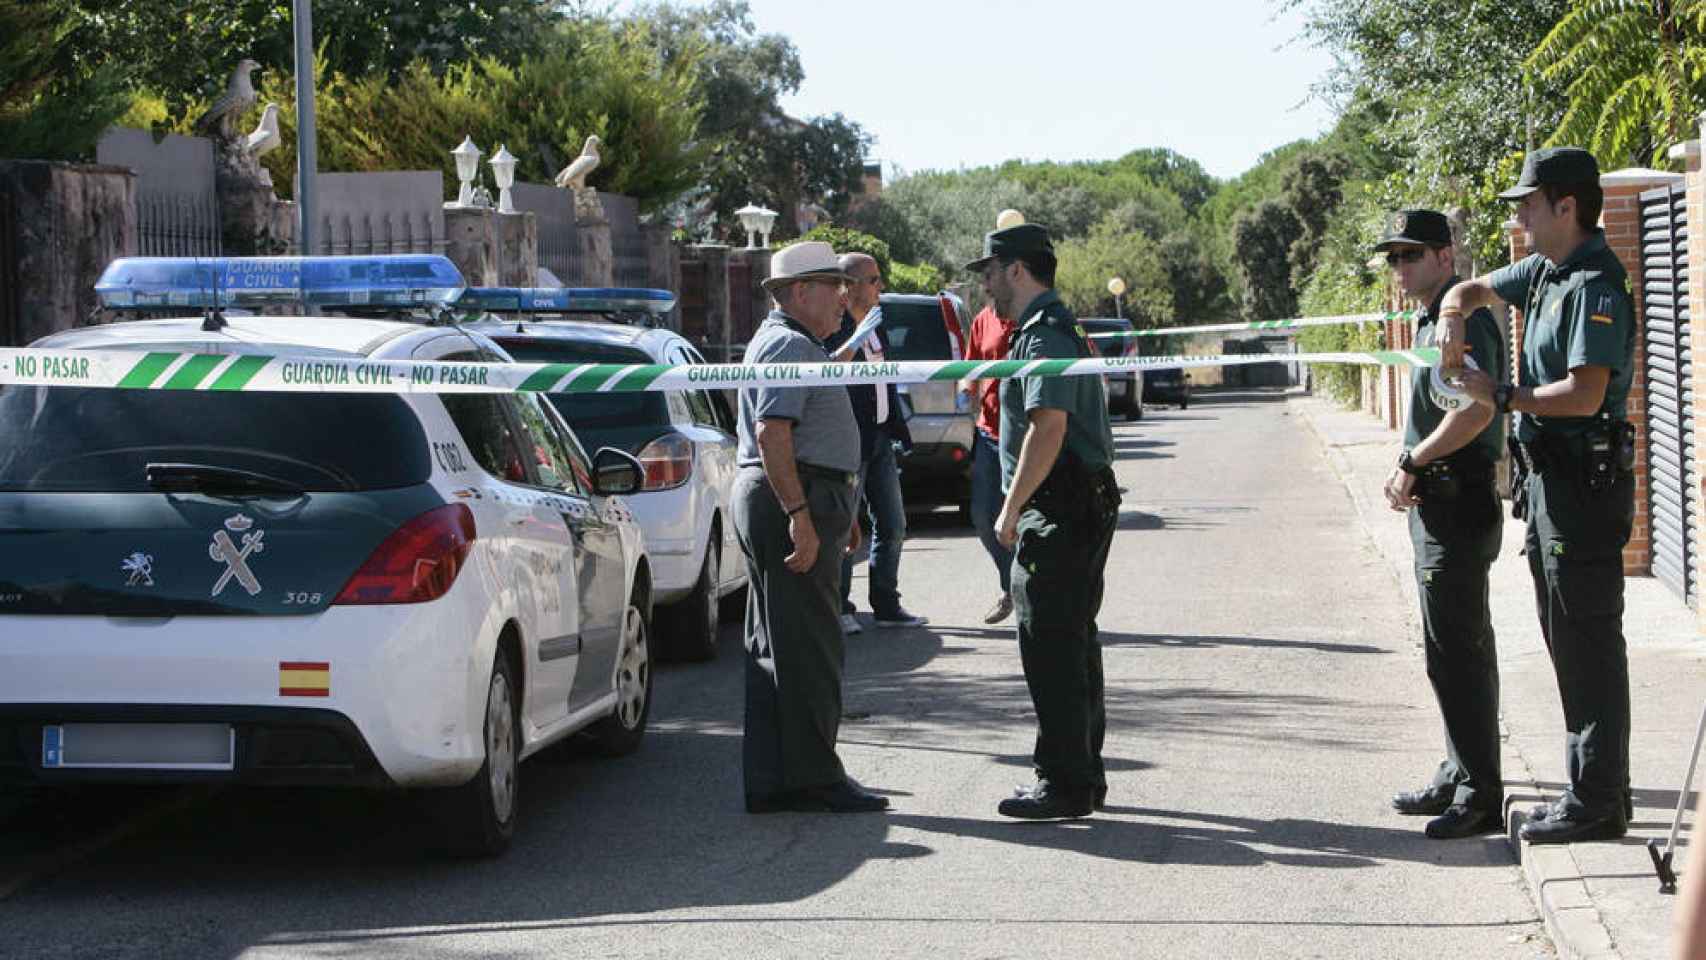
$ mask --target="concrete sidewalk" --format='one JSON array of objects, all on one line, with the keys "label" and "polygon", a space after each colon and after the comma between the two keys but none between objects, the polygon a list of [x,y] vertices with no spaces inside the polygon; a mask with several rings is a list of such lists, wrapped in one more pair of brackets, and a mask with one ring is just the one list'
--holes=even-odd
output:
[{"label": "concrete sidewalk", "polygon": [[[1629,835],[1619,842],[1529,848],[1514,837],[1531,803],[1555,796],[1565,780],[1564,726],[1551,665],[1537,624],[1531,582],[1521,551],[1524,525],[1507,515],[1503,549],[1491,575],[1492,612],[1499,650],[1509,836],[1560,957],[1662,960],[1669,957],[1674,896],[1662,895],[1645,844],[1653,836],[1664,842],[1674,813],[1702,705],[1706,703],[1706,639],[1699,635],[1695,613],[1655,578],[1628,578],[1624,630],[1628,642],[1632,706],[1631,768],[1636,809]],[[1408,598],[1416,649],[1413,668],[1417,684],[1425,684],[1412,557],[1406,518],[1388,507],[1380,490],[1401,448],[1400,435],[1361,411],[1346,411],[1321,398],[1293,392],[1287,403],[1321,440],[1327,458],[1345,484],[1396,588]],[[1679,868],[1685,859],[1694,798],[1706,773],[1698,771],[1675,861]],[[1408,789],[1409,783],[1380,785],[1382,790]],[[1430,771],[1416,770],[1416,784]]]}]

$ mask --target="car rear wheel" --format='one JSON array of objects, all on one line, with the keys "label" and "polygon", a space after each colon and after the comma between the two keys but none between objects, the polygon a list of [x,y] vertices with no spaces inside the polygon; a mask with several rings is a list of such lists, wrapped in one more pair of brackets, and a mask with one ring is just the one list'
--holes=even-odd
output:
[{"label": "car rear wheel", "polygon": [[462,786],[442,791],[438,799],[438,812],[444,828],[443,839],[451,855],[484,858],[502,853],[513,839],[519,789],[519,704],[515,695],[514,668],[502,649],[497,653],[488,686],[483,730],[484,762],[474,777]]},{"label": "car rear wheel", "polygon": [[640,745],[648,719],[652,688],[651,656],[646,618],[636,597],[625,611],[615,682],[617,700],[613,714],[594,724],[588,732],[598,750],[608,756],[619,756],[633,752]]},{"label": "car rear wheel", "polygon": [[691,593],[682,600],[661,611],[660,635],[668,638],[669,651],[675,658],[693,661],[709,661],[716,656],[720,623],[720,605],[717,593],[716,572],[720,567],[720,547],[718,531],[713,527],[697,581]]}]

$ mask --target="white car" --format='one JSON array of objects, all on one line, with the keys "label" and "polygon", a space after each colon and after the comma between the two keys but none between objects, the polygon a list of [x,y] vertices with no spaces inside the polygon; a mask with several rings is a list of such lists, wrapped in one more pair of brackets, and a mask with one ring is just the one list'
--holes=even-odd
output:
[{"label": "white car", "polygon": [[[639,487],[641,468],[627,453],[605,449],[590,459],[550,405],[528,394],[396,394],[221,392],[219,386],[265,354],[332,360],[508,361],[493,341],[448,326],[356,318],[220,316],[127,322],[78,329],[37,341],[36,348],[138,352],[162,358],[137,366],[152,383],[200,383],[195,391],[9,386],[0,389],[0,734],[0,778],[50,784],[98,781],[202,781],[433,788],[454,851],[489,855],[505,849],[515,829],[520,760],[581,731],[612,755],[634,751],[646,730],[652,688],[649,625],[654,580],[639,528],[621,495]],[[377,285],[393,272],[420,288],[425,269],[452,295],[461,278],[443,257],[372,257],[331,261]],[[102,281],[110,303],[127,272],[169,286],[174,261],[117,261]],[[192,288],[163,295],[174,303],[199,304]]]},{"label": "white car", "polygon": [[[556,394],[549,398],[578,434],[594,446],[607,446],[633,453],[645,469],[642,487],[627,499],[643,528],[653,571],[653,598],[658,610],[656,637],[663,650],[686,659],[706,660],[716,656],[720,599],[743,588],[747,575],[729,509],[738,449],[735,417],[722,391],[706,390]],[[464,324],[464,328],[489,336],[519,362],[687,365],[706,362],[689,342],[673,331],[599,322],[525,319]]]}]

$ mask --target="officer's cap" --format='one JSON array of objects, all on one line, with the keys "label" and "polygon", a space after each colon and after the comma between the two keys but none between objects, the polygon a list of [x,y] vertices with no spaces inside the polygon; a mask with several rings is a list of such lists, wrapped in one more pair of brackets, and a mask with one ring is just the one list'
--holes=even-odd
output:
[{"label": "officer's cap", "polygon": [[1516,202],[1546,184],[1561,185],[1592,181],[1597,182],[1600,176],[1599,167],[1593,155],[1580,147],[1564,146],[1547,148],[1530,152],[1525,159],[1517,185],[1498,194],[1500,199]]},{"label": "officer's cap", "polygon": [[1029,254],[1045,253],[1053,255],[1054,251],[1048,229],[1038,224],[1025,223],[986,233],[984,239],[983,256],[966,264],[965,269],[975,273],[980,272],[992,261],[997,259],[1010,260],[1019,258]]},{"label": "officer's cap", "polygon": [[1388,221],[1388,231],[1373,248],[1377,251],[1384,251],[1397,244],[1410,244],[1438,248],[1452,245],[1453,239],[1447,218],[1441,212],[1425,209],[1408,209],[1394,213]]}]

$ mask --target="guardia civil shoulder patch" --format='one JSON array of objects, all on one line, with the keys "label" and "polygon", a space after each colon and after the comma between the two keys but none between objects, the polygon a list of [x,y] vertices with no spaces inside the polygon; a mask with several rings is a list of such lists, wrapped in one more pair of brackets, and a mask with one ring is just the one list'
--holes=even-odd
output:
[{"label": "guardia civil shoulder patch", "polygon": [[1598,299],[1596,307],[1589,317],[1591,321],[1597,323],[1610,324],[1614,323],[1613,310],[1613,298],[1611,293],[1602,293]]}]

